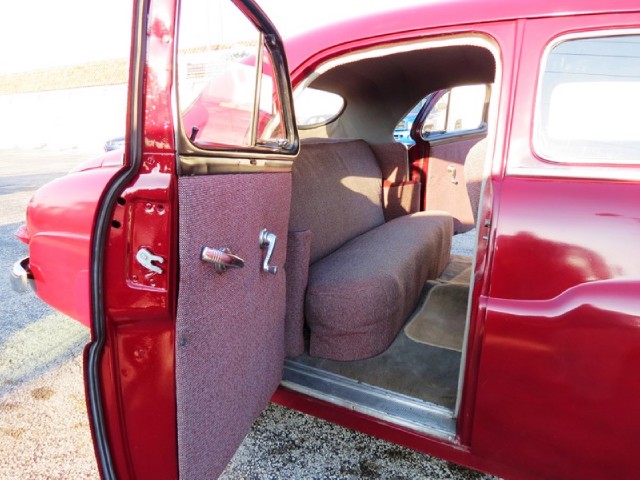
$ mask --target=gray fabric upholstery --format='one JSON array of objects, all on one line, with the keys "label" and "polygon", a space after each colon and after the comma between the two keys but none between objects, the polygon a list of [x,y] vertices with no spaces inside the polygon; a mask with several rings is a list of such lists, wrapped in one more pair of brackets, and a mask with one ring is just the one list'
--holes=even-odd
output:
[{"label": "gray fabric upholstery", "polygon": [[292,357],[298,356],[304,352],[304,338],[303,334],[305,293],[307,287],[311,239],[312,235],[310,230],[290,231],[288,235],[287,250],[287,259],[285,265],[287,276],[286,303],[287,305],[285,321],[285,352],[287,356]]},{"label": "gray fabric upholstery", "polygon": [[422,212],[401,217],[358,236],[330,255],[315,263],[310,267],[306,301],[306,319],[311,331],[310,342],[310,355],[337,360],[352,360],[366,358],[384,351],[393,340],[409,315],[414,310],[424,283],[427,279],[439,277],[448,262],[453,226],[451,217],[446,212]]},{"label": "gray fabric upholstery", "polygon": [[291,214],[289,230],[311,230],[313,235],[310,257],[312,263],[334,251],[350,239],[384,223],[384,217],[382,207],[382,181],[381,172],[369,145],[361,140],[346,140],[342,141],[303,141],[300,154],[293,167]]},{"label": "gray fabric upholstery", "polygon": [[[175,340],[175,368],[178,457],[180,478],[198,480],[218,477],[279,384],[284,356],[285,272],[283,268],[275,275],[262,272],[260,268],[264,253],[259,247],[259,232],[266,227],[278,236],[271,264],[282,266],[285,260],[287,237],[286,211],[290,201],[290,175],[286,173],[268,174],[220,175],[178,178],[179,216],[179,246],[180,286],[178,295]],[[245,260],[245,267],[218,274],[212,266],[199,260],[202,246],[218,248],[227,247]],[[172,359],[168,359],[167,368],[172,369]]]}]

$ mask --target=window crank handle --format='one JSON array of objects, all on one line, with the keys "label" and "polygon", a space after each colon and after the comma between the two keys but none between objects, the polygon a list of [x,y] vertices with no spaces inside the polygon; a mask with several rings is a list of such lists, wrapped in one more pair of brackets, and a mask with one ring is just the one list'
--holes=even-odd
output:
[{"label": "window crank handle", "polygon": [[269,264],[275,248],[276,239],[276,235],[266,229],[264,229],[260,232],[259,243],[261,249],[267,248],[267,251],[263,261],[262,268],[263,272],[272,274],[276,274],[278,270],[277,266]]}]

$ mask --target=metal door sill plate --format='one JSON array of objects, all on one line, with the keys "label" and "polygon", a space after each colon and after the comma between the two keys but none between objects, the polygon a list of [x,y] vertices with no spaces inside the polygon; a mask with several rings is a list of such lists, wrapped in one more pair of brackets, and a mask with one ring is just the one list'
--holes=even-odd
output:
[{"label": "metal door sill plate", "polygon": [[455,442],[455,431],[456,423],[452,410],[388,390],[363,383],[313,367],[299,363],[294,360],[286,359],[284,365],[283,378],[281,385],[291,390],[364,414],[451,442]]}]

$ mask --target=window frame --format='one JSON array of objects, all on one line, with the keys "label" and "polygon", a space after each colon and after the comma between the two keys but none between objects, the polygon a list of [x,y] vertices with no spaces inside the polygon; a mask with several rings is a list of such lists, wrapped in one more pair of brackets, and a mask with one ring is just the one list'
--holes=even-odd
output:
[{"label": "window frame", "polygon": [[588,168],[626,168],[640,166],[640,161],[635,163],[627,162],[613,162],[609,161],[595,162],[586,162],[564,161],[546,154],[541,138],[542,134],[542,120],[541,105],[543,98],[543,81],[551,52],[560,45],[569,41],[584,40],[611,37],[634,36],[640,36],[640,28],[609,28],[609,29],[567,33],[559,35],[546,44],[540,59],[533,106],[530,139],[531,151],[537,160],[542,163],[556,166],[563,169]]},{"label": "window frame", "polygon": [[[233,146],[217,145],[207,148],[195,144],[189,140],[189,133],[185,127],[180,109],[179,88],[179,42],[175,41],[173,57],[173,80],[172,93],[174,117],[176,149],[178,154],[177,171],[179,175],[261,172],[262,171],[288,171],[291,167],[291,163],[299,152],[299,136],[294,114],[292,88],[284,45],[275,28],[268,18],[264,17],[263,12],[237,5],[238,9],[256,29],[259,34],[258,51],[264,55],[269,55],[273,74],[273,89],[278,95],[281,106],[283,130],[286,136],[283,143],[263,145],[259,143],[251,146]],[[178,39],[182,23],[180,11],[177,15],[174,38]],[[259,98],[259,82],[255,88],[254,93]]]},{"label": "window frame", "polygon": [[[476,84],[485,86],[485,103],[482,114],[482,120],[478,127],[469,129],[463,129],[451,131],[439,131],[423,132],[424,123],[427,119],[432,110],[442,97],[456,88],[465,86],[467,85],[459,85],[442,89],[431,93],[428,97],[427,101],[418,115],[412,127],[411,136],[420,138],[424,141],[432,142],[439,141],[446,141],[450,139],[460,139],[460,137],[474,136],[487,133],[487,122],[489,110],[489,100],[492,94],[492,84]],[[447,117],[450,105],[448,102],[447,107]]]}]

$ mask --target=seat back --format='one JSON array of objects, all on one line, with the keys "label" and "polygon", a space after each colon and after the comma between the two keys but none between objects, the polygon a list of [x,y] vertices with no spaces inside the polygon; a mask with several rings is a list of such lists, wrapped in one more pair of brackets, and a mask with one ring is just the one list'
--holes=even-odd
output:
[{"label": "seat back", "polygon": [[384,223],[382,199],[382,174],[373,152],[367,143],[362,140],[309,139],[302,141],[300,154],[294,163],[292,175],[292,198],[289,231],[311,230],[311,243],[310,262],[312,263],[334,251],[349,240]]}]

